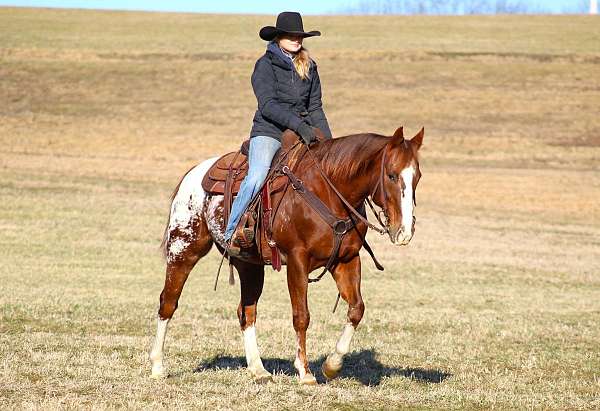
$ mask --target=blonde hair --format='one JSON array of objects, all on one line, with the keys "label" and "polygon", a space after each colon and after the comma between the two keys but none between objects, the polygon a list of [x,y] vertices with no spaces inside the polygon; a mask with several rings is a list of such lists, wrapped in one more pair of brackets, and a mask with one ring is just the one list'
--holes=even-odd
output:
[{"label": "blonde hair", "polygon": [[308,50],[303,47],[294,55],[293,63],[295,68],[301,79],[305,80],[305,79],[309,78],[309,72],[311,63],[311,59],[310,59]]},{"label": "blonde hair", "polygon": [[[311,61],[308,50],[302,45],[298,52],[294,55],[293,59],[293,63],[296,70],[302,80],[309,78],[310,67],[311,65]],[[275,40],[278,45],[280,40],[279,35]]]}]

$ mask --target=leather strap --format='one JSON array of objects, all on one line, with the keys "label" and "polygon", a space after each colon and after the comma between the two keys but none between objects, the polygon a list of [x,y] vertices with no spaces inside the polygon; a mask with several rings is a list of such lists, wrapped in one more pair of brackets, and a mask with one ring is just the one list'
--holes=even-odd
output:
[{"label": "leather strap", "polygon": [[271,219],[272,210],[270,194],[270,182],[267,180],[264,185],[261,192],[263,216],[262,217],[262,225],[268,245],[271,251],[271,266],[277,271],[281,271],[281,260],[279,252],[275,242],[272,239],[272,217]]},{"label": "leather strap", "polygon": [[[389,233],[389,229],[388,225],[382,225],[382,227],[378,227],[372,224],[355,209],[344,197],[337,189],[331,181],[324,172],[321,167],[319,163],[314,156],[314,154],[308,149],[309,154],[310,154],[315,165],[324,179],[339,198],[350,211],[370,228],[382,234]],[[382,190],[385,195],[385,190],[383,190],[383,175],[381,175],[378,185],[381,184]],[[385,158],[385,147],[384,152],[382,159],[382,174],[384,169],[383,165]]]},{"label": "leather strap", "polygon": [[[332,228],[334,239],[333,249],[323,271],[315,278],[309,279],[309,283],[316,282],[322,279],[326,272],[332,270],[338,256],[342,241],[344,235],[356,225],[353,219],[350,217],[346,219],[341,219],[332,214],[329,208],[311,191],[306,189],[302,181],[296,177],[288,167],[284,166],[281,170],[283,174],[287,176],[295,192],[299,194],[312,209],[317,212],[326,223]],[[383,266],[377,261],[370,246],[368,244],[365,238],[364,242],[365,248],[370,254],[379,270],[383,270]],[[364,219],[358,211],[357,215]]]},{"label": "leather strap", "polygon": [[225,179],[224,196],[224,221],[227,222],[229,218],[231,207],[233,201],[233,197],[232,193],[233,185],[235,178],[239,173],[241,169],[247,160],[244,160],[238,168],[234,169],[233,165],[240,154],[239,150],[235,155],[232,161],[229,165],[229,168],[226,180]]}]

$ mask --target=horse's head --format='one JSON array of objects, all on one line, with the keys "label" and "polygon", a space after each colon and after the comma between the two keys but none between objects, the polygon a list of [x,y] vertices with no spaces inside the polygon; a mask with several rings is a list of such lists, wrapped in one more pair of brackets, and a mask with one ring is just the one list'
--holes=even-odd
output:
[{"label": "horse's head", "polygon": [[422,144],[424,133],[423,128],[412,139],[406,140],[403,135],[403,128],[399,127],[385,147],[379,186],[374,199],[376,203],[385,209],[388,221],[389,235],[392,242],[397,245],[407,245],[413,237],[415,226],[414,209],[416,205],[416,188],[421,176],[418,158],[418,151]]}]

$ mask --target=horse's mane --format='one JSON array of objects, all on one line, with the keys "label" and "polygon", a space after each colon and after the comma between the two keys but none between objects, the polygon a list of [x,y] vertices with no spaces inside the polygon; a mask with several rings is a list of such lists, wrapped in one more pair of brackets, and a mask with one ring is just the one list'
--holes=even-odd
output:
[{"label": "horse's mane", "polygon": [[372,161],[375,156],[384,148],[385,144],[389,142],[389,137],[371,133],[351,135],[329,140],[315,146],[312,150],[315,155],[320,161],[324,172],[332,179],[346,179],[351,178],[365,171]]}]

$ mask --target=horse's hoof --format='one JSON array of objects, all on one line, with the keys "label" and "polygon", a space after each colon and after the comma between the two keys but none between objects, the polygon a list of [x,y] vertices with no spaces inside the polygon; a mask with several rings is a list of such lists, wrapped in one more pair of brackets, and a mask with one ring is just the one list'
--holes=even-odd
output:
[{"label": "horse's hoof", "polygon": [[155,379],[166,379],[168,376],[168,374],[163,370],[159,371],[153,371],[150,377],[150,378]]},{"label": "horse's hoof", "polygon": [[268,374],[264,374],[266,375],[262,375],[256,376],[254,378],[254,382],[257,384],[267,384],[273,382],[273,380],[272,375]]},{"label": "horse's hoof", "polygon": [[331,380],[337,377],[341,369],[334,369],[330,367],[327,365],[327,361],[324,361],[321,367],[321,370],[323,374],[327,380]]},{"label": "horse's hoof", "polygon": [[261,384],[265,384],[271,382],[273,382],[272,374],[263,368],[262,368],[255,371],[250,371],[252,376],[255,383]]},{"label": "horse's hoof", "polygon": [[317,383],[317,381],[313,374],[305,374],[304,376],[299,379],[301,385],[316,385]]}]

